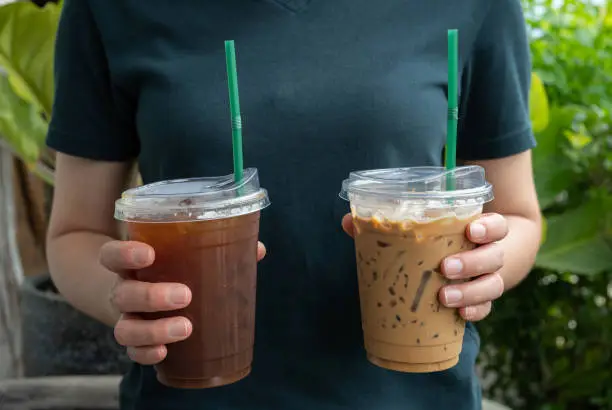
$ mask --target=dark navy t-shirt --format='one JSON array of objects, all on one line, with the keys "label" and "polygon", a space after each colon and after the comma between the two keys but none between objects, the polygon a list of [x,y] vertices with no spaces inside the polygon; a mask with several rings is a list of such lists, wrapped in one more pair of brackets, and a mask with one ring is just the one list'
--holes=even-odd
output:
[{"label": "dark navy t-shirt", "polygon": [[245,166],[257,167],[274,204],[262,213],[261,238],[270,251],[259,268],[254,368],[249,377],[233,385],[209,390],[175,390],[158,384],[152,367],[134,365],[120,386],[122,410],[253,409],[377,409],[438,409],[475,410],[480,408],[480,386],[474,368],[480,340],[474,327],[469,324],[459,365],[447,371],[428,374],[403,374],[375,367],[366,360],[362,345],[353,242],[340,229],[340,220],[349,208],[337,196],[342,179],[352,170],[360,169],[441,164],[446,131],[447,29],[459,28],[461,81],[458,155],[463,160],[493,159],[515,154],[534,147],[528,112],[530,69],[527,39],[519,0],[381,0],[120,0],[66,0],[57,41],[55,106],[48,139],[50,147],[71,155],[105,161],[138,160],[144,183],[173,178],[224,175],[232,172],[231,139],[223,40],[234,39],[236,43],[244,137]]}]

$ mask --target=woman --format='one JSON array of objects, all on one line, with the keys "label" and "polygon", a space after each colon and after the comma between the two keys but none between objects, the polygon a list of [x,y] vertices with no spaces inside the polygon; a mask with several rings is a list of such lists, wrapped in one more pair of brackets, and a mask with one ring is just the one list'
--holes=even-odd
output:
[{"label": "woman", "polygon": [[[492,301],[520,282],[532,266],[540,237],[540,215],[533,182],[530,150],[534,144],[527,112],[530,66],[524,21],[518,0],[415,1],[397,0],[232,0],[216,1],[66,0],[57,39],[55,107],[47,143],[58,151],[56,190],[48,243],[48,258],[55,283],[73,306],[111,326],[135,363],[120,385],[122,410],[209,409],[441,409],[474,410],[480,408],[480,389],[474,368],[480,340],[472,323],[468,323],[460,364],[447,371],[428,374],[406,374],[387,371],[368,364],[363,353],[352,241],[338,227],[352,233],[346,204],[336,197],[342,180],[350,170],[440,164],[445,137],[446,101],[446,29],[459,28],[461,82],[458,156],[462,162],[484,166],[497,198],[487,206],[486,214],[470,225],[466,234],[480,248],[445,259],[441,269],[449,277],[474,280],[440,290],[441,303],[460,309],[461,316],[473,323],[489,315]],[[223,40],[236,39],[245,130],[244,149],[247,166],[256,166],[274,204],[263,212],[260,238],[271,252],[260,264],[254,368],[249,378],[229,386],[205,390],[176,390],[158,384],[152,365],[164,359],[167,344],[189,337],[192,325],[183,317],[144,322],[133,312],[174,310],[190,303],[190,289],[178,284],[147,284],[130,279],[130,271],[153,264],[156,252],[146,244],[120,241],[112,204],[126,186],[135,160],[145,183],[172,178],[221,175],[231,172],[231,146]]]}]

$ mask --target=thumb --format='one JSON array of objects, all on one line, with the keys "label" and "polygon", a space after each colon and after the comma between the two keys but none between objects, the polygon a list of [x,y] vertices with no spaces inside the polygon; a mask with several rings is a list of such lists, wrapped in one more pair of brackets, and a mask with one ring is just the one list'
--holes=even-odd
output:
[{"label": "thumb", "polygon": [[267,251],[264,244],[262,242],[258,242],[257,247],[257,260],[258,262],[262,260],[265,256],[267,252]]},{"label": "thumb", "polygon": [[352,215],[349,213],[344,216],[342,220],[342,227],[345,232],[351,237],[354,237],[354,228]]}]

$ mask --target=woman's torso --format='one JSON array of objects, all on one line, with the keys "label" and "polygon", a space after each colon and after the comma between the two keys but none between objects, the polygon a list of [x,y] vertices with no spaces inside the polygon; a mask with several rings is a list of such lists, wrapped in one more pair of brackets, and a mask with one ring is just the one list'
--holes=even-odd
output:
[{"label": "woman's torso", "polygon": [[218,389],[186,392],[167,389],[156,383],[152,368],[135,366],[122,385],[123,408],[153,410],[191,408],[231,409],[318,408],[436,409],[449,407],[470,410],[479,408],[479,387],[473,370],[478,341],[473,327],[467,333],[461,363],[450,371],[422,375],[398,374],[370,366],[363,351],[352,241],[341,231],[340,220],[349,207],[337,197],[341,180],[354,169],[440,164],[446,130],[446,29],[460,28],[460,56],[469,55],[486,8],[481,0],[463,2],[431,1],[303,0],[145,1],[90,0],[92,14],[99,28],[107,56],[116,103],[140,140],[140,169],[145,182],[182,177],[222,175],[232,172],[231,139],[223,40],[236,40],[241,107],[243,117],[245,166],[258,167],[263,187],[268,188],[273,205],[262,213],[261,240],[268,246],[268,256],[260,265],[258,282],[255,357],[252,375],[238,384]]}]

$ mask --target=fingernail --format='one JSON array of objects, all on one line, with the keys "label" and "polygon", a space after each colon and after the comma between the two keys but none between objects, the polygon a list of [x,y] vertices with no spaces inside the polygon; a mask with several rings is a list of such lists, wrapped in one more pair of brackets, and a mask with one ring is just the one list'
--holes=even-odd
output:
[{"label": "fingernail", "polygon": [[184,320],[180,320],[171,324],[169,328],[169,335],[172,337],[183,337],[187,335],[187,326]]},{"label": "fingernail", "polygon": [[444,272],[447,277],[455,277],[459,275],[463,269],[463,265],[460,259],[456,258],[449,258],[445,260]]},{"label": "fingernail", "polygon": [[177,305],[185,305],[188,301],[188,294],[186,290],[183,286],[176,286],[171,289],[169,295],[169,299],[172,304]]},{"label": "fingernail", "polygon": [[148,264],[150,260],[150,251],[147,249],[134,249],[132,252],[132,258],[134,263],[138,265],[141,265]]},{"label": "fingernail", "polygon": [[486,235],[486,229],[484,225],[480,223],[472,223],[470,226],[470,237],[473,239],[483,239]]},{"label": "fingernail", "polygon": [[448,306],[452,306],[459,303],[462,300],[463,296],[462,292],[458,289],[454,288],[448,288],[444,290],[445,299]]}]

